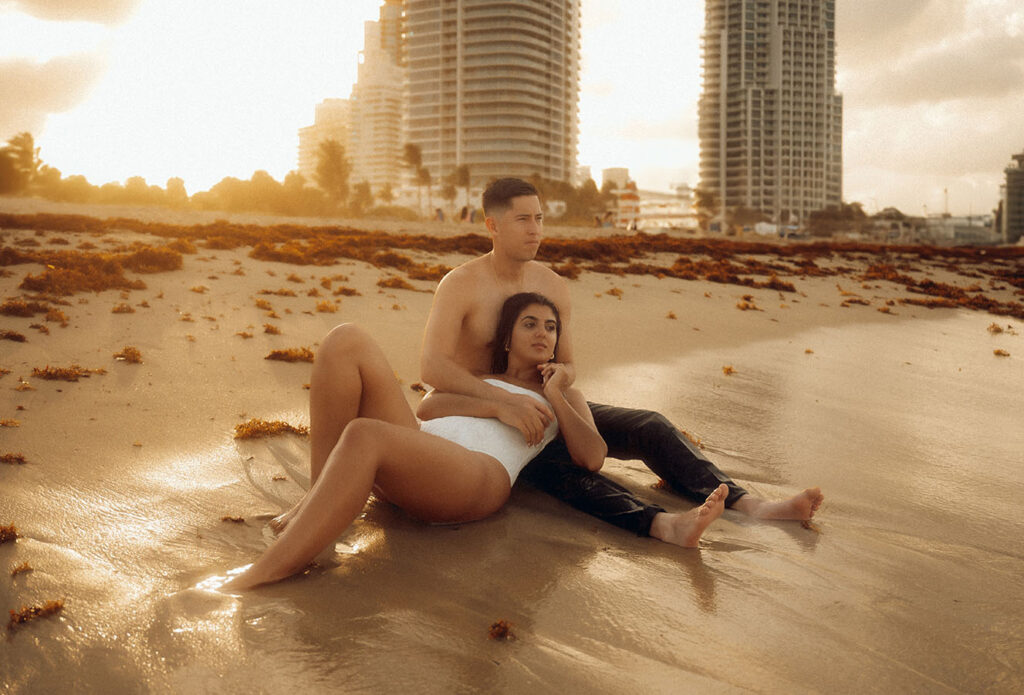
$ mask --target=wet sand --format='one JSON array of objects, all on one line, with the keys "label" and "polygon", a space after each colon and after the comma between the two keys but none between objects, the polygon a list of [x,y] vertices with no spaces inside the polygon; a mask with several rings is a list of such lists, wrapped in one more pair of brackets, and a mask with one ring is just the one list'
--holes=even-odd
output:
[{"label": "wet sand", "polygon": [[[0,653],[0,682],[13,693],[85,689],[124,692],[285,692],[289,691],[568,692],[1019,692],[1024,686],[1022,571],[1024,432],[1020,426],[1024,364],[1024,320],[981,311],[900,304],[914,295],[898,282],[862,279],[877,258],[866,252],[816,259],[834,275],[781,277],[795,292],[707,281],[583,270],[572,283],[580,387],[593,400],[660,410],[699,441],[711,459],[754,493],[777,498],[819,484],[827,497],[810,530],[791,522],[755,522],[729,510],[711,526],[698,550],[680,550],[600,523],[535,490],[519,485],[506,509],[486,521],[451,527],[426,527],[385,504],[375,503],[308,575],[236,598],[196,589],[202,581],[251,562],[267,543],[266,521],[296,500],[308,482],[308,441],[297,434],[245,441],[233,439],[234,427],[255,417],[306,425],[310,364],[264,359],[272,350],[311,347],[336,323],[355,320],[376,334],[415,404],[419,343],[435,283],[365,261],[342,258],[322,267],[253,259],[250,246],[214,250],[198,240],[178,271],[124,274],[146,289],[83,292],[64,297],[66,320],[0,315],[0,329],[25,337],[0,343],[0,454],[23,455],[25,463],[0,463],[0,526],[16,525],[20,539],[0,545],[0,610],[63,600],[63,611],[7,630]],[[98,253],[169,242],[139,231],[51,232],[4,228],[0,247],[36,252],[76,249],[87,240]],[[1007,306],[1021,301],[1017,288],[985,274],[994,268],[1020,271],[1020,259],[957,273],[946,260],[915,260],[904,273],[961,288],[980,283],[986,296]],[[657,479],[641,463],[608,460],[604,472],[668,509],[688,510],[690,503],[653,486]],[[0,266],[0,303],[31,295],[18,284],[44,264]],[[72,366],[106,370],[72,382],[33,377],[33,368]],[[453,266],[468,255],[401,249],[416,264]],[[43,205],[0,199],[0,212],[55,211]],[[488,628],[499,619],[511,623],[514,641],[489,640]],[[419,291],[378,287],[378,280],[397,277]],[[141,364],[114,359],[127,345],[139,349]],[[678,257],[663,252],[642,261],[669,268]],[[586,238],[594,230],[553,230],[563,238]],[[149,212],[174,225],[204,221]]]}]

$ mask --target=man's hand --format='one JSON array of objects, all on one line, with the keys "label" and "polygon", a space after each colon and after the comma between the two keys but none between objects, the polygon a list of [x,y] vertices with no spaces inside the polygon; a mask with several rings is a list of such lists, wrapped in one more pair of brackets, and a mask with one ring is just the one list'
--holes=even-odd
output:
[{"label": "man's hand", "polygon": [[548,424],[554,419],[554,415],[548,407],[533,397],[523,394],[509,394],[503,401],[499,409],[498,419],[502,422],[519,430],[523,435],[528,445],[532,446],[542,441]]}]

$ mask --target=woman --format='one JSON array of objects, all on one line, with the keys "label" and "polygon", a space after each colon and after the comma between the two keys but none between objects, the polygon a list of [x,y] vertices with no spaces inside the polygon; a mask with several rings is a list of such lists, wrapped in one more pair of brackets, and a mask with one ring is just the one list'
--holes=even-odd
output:
[{"label": "woman", "polygon": [[227,590],[243,590],[282,579],[301,571],[320,551],[354,521],[373,491],[416,517],[428,522],[464,522],[486,517],[502,507],[520,470],[558,433],[563,436],[574,462],[590,470],[600,469],[607,451],[581,392],[568,386],[565,366],[552,362],[561,328],[556,306],[539,294],[523,293],[510,297],[503,306],[493,347],[494,357],[489,383],[545,401],[556,417],[542,433],[524,433],[503,423],[504,404],[450,394],[431,394],[422,401],[418,411],[425,422],[419,426],[381,350],[365,332],[349,323],[335,328],[324,341],[334,343],[331,350],[319,350],[333,358],[316,361],[311,392],[311,489],[297,507],[277,524],[283,531],[277,541],[252,565],[222,587]]}]

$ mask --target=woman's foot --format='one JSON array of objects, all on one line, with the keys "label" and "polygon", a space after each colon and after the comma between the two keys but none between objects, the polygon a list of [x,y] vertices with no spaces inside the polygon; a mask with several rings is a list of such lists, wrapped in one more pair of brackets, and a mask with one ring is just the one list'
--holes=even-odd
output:
[{"label": "woman's foot", "polygon": [[284,531],[288,524],[296,515],[304,503],[305,497],[299,500],[291,509],[275,517],[268,522],[269,527],[275,536],[279,536]]},{"label": "woman's foot", "polygon": [[704,530],[722,514],[728,490],[727,486],[723,484],[710,494],[702,505],[685,513],[659,513],[653,519],[649,535],[663,541],[683,547],[697,547]]},{"label": "woman's foot", "polygon": [[759,519],[788,520],[798,520],[803,521],[810,520],[822,504],[824,496],[819,487],[806,489],[802,492],[786,500],[771,502],[748,494],[740,497],[731,508]]}]

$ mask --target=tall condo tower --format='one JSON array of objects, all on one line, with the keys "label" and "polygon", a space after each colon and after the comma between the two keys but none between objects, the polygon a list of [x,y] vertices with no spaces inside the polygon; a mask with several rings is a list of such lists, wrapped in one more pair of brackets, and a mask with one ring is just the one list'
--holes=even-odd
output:
[{"label": "tall condo tower", "polygon": [[1024,235],[1024,152],[1012,156],[1012,162],[1005,170],[1006,182],[1002,189],[1003,198],[1002,227],[1001,231],[1004,243],[1016,244]]},{"label": "tall condo tower", "polygon": [[437,182],[462,165],[469,165],[473,187],[500,176],[527,177],[536,174],[547,179],[575,182],[577,166],[579,73],[580,58],[580,0],[405,0],[404,60],[407,67],[407,142],[420,146],[423,162]]},{"label": "tall condo tower", "polygon": [[347,153],[352,165],[350,183],[368,182],[376,194],[388,184],[399,185],[401,174],[403,103],[403,74],[401,66],[401,0],[387,0],[380,9],[380,20],[364,22],[364,47],[358,67],[358,75],[350,96],[351,112]]},{"label": "tall condo tower", "polygon": [[835,0],[706,0],[703,45],[703,89],[699,104],[700,172],[701,188],[714,196],[718,212],[748,208],[766,213],[776,222],[803,222],[811,212],[842,203],[842,98],[835,89]]}]

